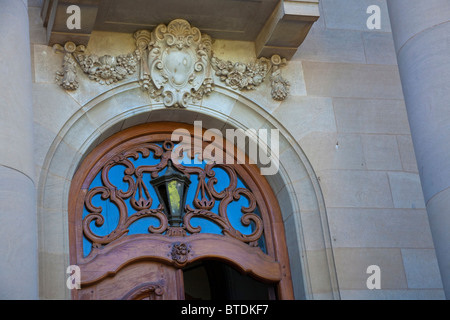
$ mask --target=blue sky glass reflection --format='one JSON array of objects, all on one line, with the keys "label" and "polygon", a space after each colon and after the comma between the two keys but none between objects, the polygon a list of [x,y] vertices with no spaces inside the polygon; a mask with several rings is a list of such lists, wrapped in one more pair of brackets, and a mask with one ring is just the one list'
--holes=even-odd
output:
[{"label": "blue sky glass reflection", "polygon": [[[92,204],[97,207],[101,207],[105,221],[103,225],[98,228],[93,220],[90,226],[93,233],[99,236],[105,236],[114,231],[118,224],[119,220],[119,210],[117,206],[108,199],[102,200],[100,193],[92,198]],[[240,220],[242,216],[241,208],[249,206],[249,201],[245,196],[241,196],[239,200],[230,203],[227,208],[228,218],[232,226],[243,234],[247,235],[252,233],[254,229],[254,225],[244,226]],[[160,224],[158,219],[153,217],[144,217],[136,221],[130,225],[128,235],[137,234],[149,234],[148,227],[151,226],[158,227]],[[129,184],[123,181],[125,166],[121,165],[116,165],[109,170],[109,180],[118,190],[127,191],[129,188]],[[200,233],[205,233],[222,234],[222,229],[214,223],[208,220],[197,217],[193,217],[190,222],[193,227],[201,227]],[[225,170],[217,167],[213,168],[217,182],[214,186],[216,191],[221,192],[230,185],[230,178]],[[152,151],[148,157],[143,157],[141,153],[138,159],[128,158],[136,168],[143,165],[155,165],[159,163],[161,159],[155,159]],[[156,209],[160,203],[156,193],[150,182],[151,178],[150,173],[144,173],[143,180],[149,192],[152,202],[151,209]],[[197,174],[191,174],[191,183],[188,190],[186,201],[193,209],[194,207],[193,202],[199,181]],[[192,166],[204,168],[206,164],[205,160],[201,164],[196,155],[195,161],[190,160],[186,155],[181,163],[185,166]],[[85,257],[91,252],[91,243],[83,235],[83,251]],[[101,179],[101,172],[99,172],[91,184],[89,189],[103,185]],[[129,217],[137,211],[131,207],[130,198],[125,200]],[[218,210],[220,201],[216,200],[214,207],[210,210],[218,215]],[[238,176],[238,181],[237,188],[247,188]],[[265,251],[263,238],[262,236],[259,245]],[[89,213],[84,207],[83,218]],[[158,174],[163,176],[165,169]],[[259,215],[258,208],[254,212]],[[135,181],[137,177],[133,177]]]}]

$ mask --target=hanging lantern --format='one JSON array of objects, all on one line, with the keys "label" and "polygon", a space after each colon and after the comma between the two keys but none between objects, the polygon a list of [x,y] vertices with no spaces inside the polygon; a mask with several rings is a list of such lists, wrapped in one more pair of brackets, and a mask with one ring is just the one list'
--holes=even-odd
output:
[{"label": "hanging lantern", "polygon": [[176,169],[173,165],[171,160],[168,160],[167,169],[163,175],[150,181],[156,192],[160,202],[164,207],[164,211],[168,219],[169,226],[173,227],[177,227],[181,226],[183,220],[185,203],[188,189],[191,182],[188,177]]}]

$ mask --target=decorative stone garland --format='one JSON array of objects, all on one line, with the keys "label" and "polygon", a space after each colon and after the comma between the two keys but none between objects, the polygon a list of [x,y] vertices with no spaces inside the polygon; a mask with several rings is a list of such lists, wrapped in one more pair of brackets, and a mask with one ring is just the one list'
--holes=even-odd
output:
[{"label": "decorative stone garland", "polygon": [[132,53],[116,56],[105,55],[100,57],[94,54],[84,55],[85,46],[77,46],[72,42],[68,42],[63,46],[57,44],[53,46],[54,51],[64,53],[63,64],[63,70],[57,73],[56,79],[59,85],[66,90],[76,90],[79,86],[77,74],[77,64],[90,79],[102,84],[111,84],[125,79],[140,69],[139,79],[142,89],[148,92],[151,98],[158,101],[162,100],[166,107],[186,107],[189,102],[197,102],[214,90],[214,82],[211,76],[212,69],[225,85],[235,90],[254,90],[266,79],[268,74],[272,89],[271,94],[274,100],[284,100],[289,93],[290,83],[281,76],[281,67],[286,66],[286,59],[282,59],[279,55],[274,55],[270,58],[260,58],[252,63],[233,62],[223,60],[215,56],[211,49],[212,40],[208,35],[202,34],[198,28],[192,26],[184,19],[175,19],[167,25],[161,24],[151,32],[147,30],[139,30],[134,35],[136,42],[136,50]]}]

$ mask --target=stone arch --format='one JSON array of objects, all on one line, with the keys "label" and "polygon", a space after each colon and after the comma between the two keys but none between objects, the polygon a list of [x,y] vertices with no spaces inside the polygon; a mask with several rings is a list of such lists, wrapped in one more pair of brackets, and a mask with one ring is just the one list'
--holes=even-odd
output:
[{"label": "stone arch", "polygon": [[99,95],[85,104],[67,121],[48,150],[40,176],[38,190],[38,207],[40,262],[40,296],[46,298],[70,298],[70,293],[65,284],[68,276],[65,272],[69,264],[68,217],[68,197],[71,180],[82,159],[96,146],[109,136],[126,128],[147,122],[166,121],[191,123],[195,120],[203,120],[203,128],[217,128],[223,130],[227,128],[256,129],[264,128],[280,130],[280,167],[276,175],[266,177],[279,201],[285,226],[295,298],[300,299],[339,299],[339,293],[325,206],[320,186],[313,169],[302,149],[288,131],[269,112],[240,93],[221,86],[216,86],[216,90],[197,104],[191,104],[185,109],[169,109],[159,102],[152,101],[141,89],[137,82],[130,82],[114,88]]}]

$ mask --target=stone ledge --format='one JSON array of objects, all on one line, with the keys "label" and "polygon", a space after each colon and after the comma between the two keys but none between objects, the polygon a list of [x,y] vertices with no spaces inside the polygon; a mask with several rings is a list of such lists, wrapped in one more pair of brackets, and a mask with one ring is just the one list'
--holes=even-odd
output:
[{"label": "stone ledge", "polygon": [[[185,19],[198,26],[201,31],[209,34],[216,39],[251,41],[255,43],[256,55],[259,57],[277,54],[289,59],[293,56],[305,38],[314,22],[319,18],[319,0],[312,0],[280,1],[274,0],[257,2],[251,1],[237,1],[221,4],[223,10],[217,10],[217,6],[212,2],[206,6],[199,7],[195,0],[174,0],[168,5],[163,7],[153,6],[151,15],[143,15],[142,12],[149,11],[151,3],[147,3],[140,1],[127,1],[125,7],[120,2],[114,2],[107,5],[98,0],[44,0],[41,9],[41,15],[43,26],[47,28],[47,44],[51,46],[71,41],[79,45],[87,46],[92,32],[96,30],[115,32],[133,32],[144,27],[152,29],[161,23],[165,23],[168,17]],[[71,5],[77,5],[80,9],[80,29],[68,29],[67,21],[71,15],[66,9]],[[222,14],[233,15],[231,20]],[[181,16],[174,11],[179,12],[187,12]]]}]

